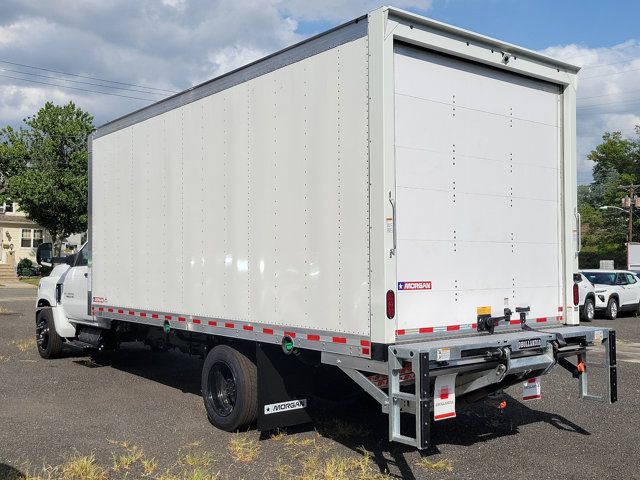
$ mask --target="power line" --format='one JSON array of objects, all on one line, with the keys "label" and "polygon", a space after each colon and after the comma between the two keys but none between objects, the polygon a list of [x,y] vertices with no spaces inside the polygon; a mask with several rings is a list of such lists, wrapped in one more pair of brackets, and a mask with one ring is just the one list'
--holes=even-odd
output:
[{"label": "power line", "polygon": [[45,71],[52,73],[54,73],[82,78],[93,80],[100,81],[133,87],[145,88],[151,90],[155,90],[168,93],[179,93],[179,92],[171,90],[164,89],[142,85],[123,82],[88,76],[56,70],[24,64],[9,61],[5,60],[0,60],[0,63],[2,63],[28,68]]},{"label": "power line", "polygon": [[144,98],[112,93],[80,88],[76,87],[67,86],[34,80],[22,78],[6,75],[0,74],[0,78],[1,77],[28,82],[35,83],[63,88],[86,92],[90,93],[94,93],[125,98],[140,100],[150,102],[154,102],[157,100],[155,99]]},{"label": "power line", "polygon": [[603,106],[616,105],[634,105],[640,103],[640,100],[634,100],[630,101],[625,101],[607,102],[599,104],[581,106],[577,106],[578,111],[579,110],[584,110],[601,107]]},{"label": "power line", "polygon": [[34,76],[44,78],[66,82],[89,85],[107,88],[118,90],[130,91],[147,94],[167,96],[164,93],[148,91],[124,87],[120,87],[78,80],[74,80],[51,76],[34,73],[26,72],[0,67],[1,71],[16,73],[18,74]]}]

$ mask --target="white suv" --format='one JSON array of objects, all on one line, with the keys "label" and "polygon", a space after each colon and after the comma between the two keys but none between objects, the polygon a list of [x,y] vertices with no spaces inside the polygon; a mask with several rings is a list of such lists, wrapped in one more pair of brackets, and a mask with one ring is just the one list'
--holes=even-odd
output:
[{"label": "white suv", "polygon": [[577,296],[578,300],[580,320],[591,321],[595,318],[595,304],[596,300],[595,295],[595,286],[581,273],[574,273],[574,297]]},{"label": "white suv", "polygon": [[620,270],[590,270],[581,272],[595,287],[595,294],[596,302],[595,306],[596,312],[604,312],[607,318],[611,319],[615,319],[620,311],[632,311],[637,313],[640,305],[640,280],[633,272]]}]

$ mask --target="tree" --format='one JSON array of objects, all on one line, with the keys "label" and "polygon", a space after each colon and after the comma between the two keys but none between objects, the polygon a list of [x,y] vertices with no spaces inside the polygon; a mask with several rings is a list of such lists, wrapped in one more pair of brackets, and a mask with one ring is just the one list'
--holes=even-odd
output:
[{"label": "tree", "polygon": [[87,166],[88,162],[87,137],[94,129],[92,116],[79,108],[72,102],[62,106],[48,102],[35,115],[24,119],[25,126],[17,130],[9,126],[0,130],[0,201],[10,199],[17,202],[26,216],[48,230],[59,255],[61,240],[69,235],[85,231],[87,227],[87,207],[88,185]]},{"label": "tree", "polygon": [[[622,184],[640,184],[640,138],[632,139],[624,138],[620,132],[604,133],[600,144],[587,157],[594,162],[593,173],[593,184],[578,186],[578,206],[582,219],[582,250],[580,254],[580,268],[597,268],[600,259],[613,259],[616,265],[621,266],[626,264],[627,218],[620,210],[600,210],[600,207],[608,205],[618,206],[627,192],[619,188]],[[637,232],[637,225],[634,221],[634,232]],[[640,126],[635,129],[640,136]]]}]

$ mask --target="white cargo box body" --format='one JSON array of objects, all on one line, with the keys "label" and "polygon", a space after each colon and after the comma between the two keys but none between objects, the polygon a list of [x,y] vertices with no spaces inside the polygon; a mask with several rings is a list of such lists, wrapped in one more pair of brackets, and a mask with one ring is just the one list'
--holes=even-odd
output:
[{"label": "white cargo box body", "polygon": [[[92,305],[98,316],[216,334],[277,343],[288,335],[301,347],[370,357],[371,347],[409,339],[475,332],[478,314],[489,311],[499,317],[507,307],[515,314],[498,329],[520,328],[516,307],[531,307],[526,319],[532,326],[575,322],[570,289],[576,262],[575,147],[575,68],[526,50],[398,10],[382,7],[369,15],[101,127],[92,138],[90,217],[92,248]],[[394,295],[396,312],[387,312],[387,295]]]}]

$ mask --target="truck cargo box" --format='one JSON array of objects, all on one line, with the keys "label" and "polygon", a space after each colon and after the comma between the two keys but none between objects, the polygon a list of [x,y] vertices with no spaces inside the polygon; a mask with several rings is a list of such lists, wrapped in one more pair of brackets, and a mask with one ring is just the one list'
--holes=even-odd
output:
[{"label": "truck cargo box", "polygon": [[575,176],[575,89],[577,68],[546,56],[394,9],[380,10],[100,127],[92,137],[91,182],[92,301],[95,312],[149,324],[168,322],[174,328],[277,342],[286,334],[302,347],[370,357],[382,345],[415,338],[482,333],[487,318],[496,319],[490,330],[521,329],[521,311],[530,327],[577,323],[571,293],[577,255]]}]

